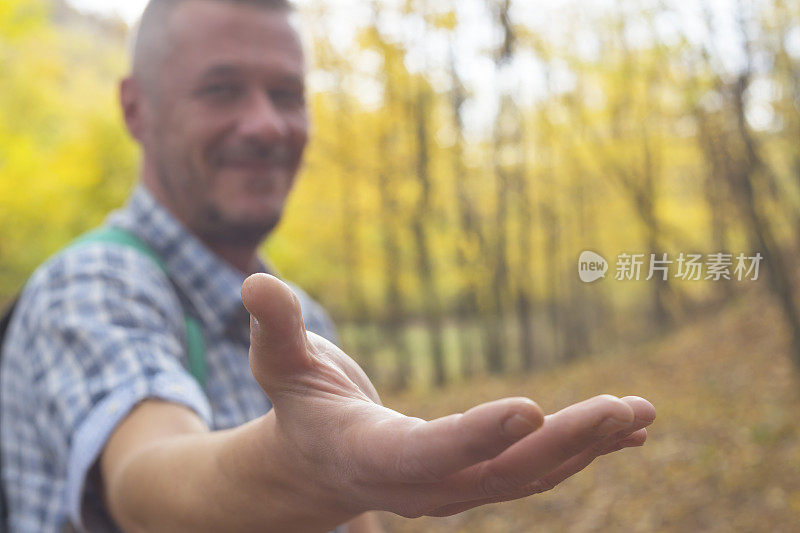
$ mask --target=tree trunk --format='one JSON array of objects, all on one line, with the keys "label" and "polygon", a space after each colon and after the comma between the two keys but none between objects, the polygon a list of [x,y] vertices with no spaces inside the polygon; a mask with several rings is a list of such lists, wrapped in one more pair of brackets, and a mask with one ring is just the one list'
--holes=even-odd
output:
[{"label": "tree trunk", "polygon": [[456,264],[461,287],[460,293],[456,300],[456,327],[461,363],[461,375],[467,379],[473,375],[481,348],[480,337],[474,331],[478,308],[478,290],[475,273],[475,265],[470,263],[477,260],[470,244],[477,244],[479,250],[484,250],[485,246],[476,220],[477,216],[469,191],[470,175],[464,161],[464,128],[462,116],[462,108],[465,100],[463,86],[455,65],[454,43],[450,42],[451,110],[455,135],[455,140],[452,152],[452,165],[454,176],[455,197],[460,236],[456,252]]},{"label": "tree trunk", "polygon": [[428,152],[430,104],[431,94],[424,81],[420,79],[414,104],[414,121],[416,125],[417,152],[416,174],[420,187],[420,192],[412,224],[418,269],[422,285],[425,322],[428,335],[430,354],[433,366],[433,383],[437,386],[443,386],[447,380],[444,353],[442,319],[436,279],[431,257],[427,224],[433,219],[432,186],[429,168],[429,156]]}]

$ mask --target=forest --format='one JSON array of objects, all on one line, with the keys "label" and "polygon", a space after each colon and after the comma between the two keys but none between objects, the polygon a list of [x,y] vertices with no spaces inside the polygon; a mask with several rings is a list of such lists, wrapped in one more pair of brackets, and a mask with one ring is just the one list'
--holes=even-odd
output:
[{"label": "forest", "polygon": [[[753,289],[769,293],[794,341],[789,356],[800,368],[800,323],[795,272],[800,228],[800,7],[785,1],[695,5],[629,1],[591,7],[568,2],[540,11],[506,0],[453,4],[409,1],[363,3],[357,25],[336,3],[302,2],[299,11],[309,56],[309,101],[314,130],[303,171],[280,229],[265,243],[267,255],[282,275],[306,288],[330,310],[342,332],[342,341],[377,380],[401,390],[411,383],[439,386],[478,373],[504,374],[570,361],[626,340],[661,334]],[[0,300],[8,300],[40,262],[123,202],[137,175],[138,153],[123,131],[116,98],[116,80],[125,73],[127,25],[82,14],[59,2],[10,0],[0,10],[2,81],[0,96],[0,225]],[[596,252],[610,264],[606,278],[584,284],[576,273],[582,251]]]},{"label": "forest", "polygon": [[[637,467],[663,469],[664,484],[656,488],[630,466],[633,490],[616,496],[637,501],[631,514],[608,499],[574,512],[573,530],[729,530],[760,531],[759,512],[770,530],[788,531],[800,514],[800,434],[792,408],[798,402],[800,359],[800,3],[783,0],[724,1],[636,0],[605,2],[502,0],[391,0],[354,3],[310,0],[296,2],[308,58],[308,102],[313,129],[303,168],[279,229],[264,243],[264,254],[281,275],[303,287],[329,310],[338,327],[343,348],[361,364],[391,404],[428,418],[514,391],[537,398],[534,388],[549,396],[540,403],[553,410],[586,395],[634,386],[666,403],[665,438],[656,447],[654,468],[645,451],[635,452]],[[124,130],[117,100],[117,80],[127,72],[128,24],[84,13],[59,0],[2,0],[0,16],[0,304],[11,300],[37,265],[124,202],[137,178],[139,152]],[[613,475],[597,469],[572,488],[530,508],[515,504],[430,524],[427,531],[525,530],[540,519],[544,530],[562,530],[554,518],[572,509],[569,498]],[[419,531],[414,524],[386,519],[393,531]],[[732,479],[720,449],[727,449],[740,477]],[[717,490],[717,504],[701,509]],[[741,433],[730,418],[742,415]],[[695,439],[708,430],[706,444]]]}]

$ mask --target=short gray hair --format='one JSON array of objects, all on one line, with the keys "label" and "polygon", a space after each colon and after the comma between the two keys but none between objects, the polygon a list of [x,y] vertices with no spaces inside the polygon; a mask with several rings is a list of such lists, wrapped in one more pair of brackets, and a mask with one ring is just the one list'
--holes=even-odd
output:
[{"label": "short gray hair", "polygon": [[165,33],[170,13],[179,5],[188,1],[209,1],[217,3],[248,5],[270,10],[289,13],[294,10],[291,0],[150,0],[146,6],[135,28],[131,45],[131,68],[134,76],[146,85],[152,86],[154,69],[148,64],[157,57],[157,53],[162,51],[163,44],[160,39]]}]

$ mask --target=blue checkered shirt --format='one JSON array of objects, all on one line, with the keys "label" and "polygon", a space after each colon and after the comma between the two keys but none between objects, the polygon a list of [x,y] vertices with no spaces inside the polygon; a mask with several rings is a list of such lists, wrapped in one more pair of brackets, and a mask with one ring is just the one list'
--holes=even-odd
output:
[{"label": "blue checkered shirt", "polygon": [[[169,277],[152,260],[135,249],[116,244],[94,243],[68,249],[47,261],[33,275],[22,293],[3,347],[0,393],[2,424],[2,481],[6,491],[11,531],[40,532],[72,530],[113,531],[117,530],[104,507],[98,483],[97,459],[114,428],[139,401],[156,397],[193,408],[212,429],[228,429],[265,414],[272,406],[249,370],[249,316],[241,303],[240,288],[245,276],[215,255],[154,200],[147,190],[139,185],[125,207],[111,214],[105,223],[131,231],[158,253],[167,266]],[[188,372],[183,313],[193,314],[202,324],[207,354],[207,381],[204,390]],[[335,331],[323,308],[295,286],[308,329],[333,340]]]}]

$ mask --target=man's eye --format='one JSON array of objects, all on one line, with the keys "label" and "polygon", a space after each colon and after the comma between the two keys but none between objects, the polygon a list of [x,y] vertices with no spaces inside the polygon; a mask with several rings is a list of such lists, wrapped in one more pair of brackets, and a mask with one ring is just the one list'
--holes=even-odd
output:
[{"label": "man's eye", "polygon": [[271,98],[273,102],[280,105],[297,106],[302,106],[305,102],[305,96],[303,92],[295,91],[290,91],[273,91],[271,94]]},{"label": "man's eye", "polygon": [[200,92],[202,95],[221,99],[232,98],[236,96],[240,93],[240,87],[234,84],[221,83],[219,84],[214,84],[203,87]]}]

